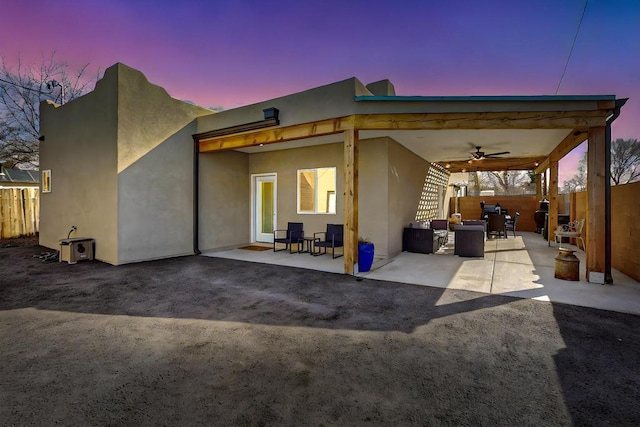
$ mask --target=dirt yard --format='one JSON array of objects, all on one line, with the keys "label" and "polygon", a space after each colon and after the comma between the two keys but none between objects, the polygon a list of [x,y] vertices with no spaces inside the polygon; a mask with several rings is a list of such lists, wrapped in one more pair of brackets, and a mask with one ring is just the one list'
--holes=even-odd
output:
[{"label": "dirt yard", "polygon": [[28,242],[8,247],[0,241],[0,420],[2,425],[460,425],[640,425],[640,317],[544,302],[359,279],[354,277],[276,266],[194,256],[115,267],[89,260],[73,265],[45,261],[32,257],[48,250]]}]

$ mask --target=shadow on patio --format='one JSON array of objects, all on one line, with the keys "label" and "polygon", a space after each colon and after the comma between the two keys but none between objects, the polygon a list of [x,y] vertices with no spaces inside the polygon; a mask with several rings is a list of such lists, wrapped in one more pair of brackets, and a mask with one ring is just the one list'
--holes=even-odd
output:
[{"label": "shadow on patio", "polygon": [[[573,282],[554,278],[557,248],[548,246],[547,242],[538,234],[527,232],[518,232],[518,236],[505,239],[491,239],[486,242],[484,258],[463,258],[452,255],[453,237],[449,237],[449,244],[438,253],[429,255],[403,252],[391,259],[378,261],[371,272],[361,273],[358,277],[450,289],[456,289],[557,302],[635,314],[640,314],[640,283],[613,269],[614,286],[605,286],[586,282],[584,251],[577,250],[576,254],[580,260],[580,281]],[[344,261],[340,258],[333,261],[330,256],[311,257],[306,254],[273,253],[269,250],[262,252],[235,249],[227,251],[205,254],[209,256],[296,267],[338,273],[342,272]]]}]

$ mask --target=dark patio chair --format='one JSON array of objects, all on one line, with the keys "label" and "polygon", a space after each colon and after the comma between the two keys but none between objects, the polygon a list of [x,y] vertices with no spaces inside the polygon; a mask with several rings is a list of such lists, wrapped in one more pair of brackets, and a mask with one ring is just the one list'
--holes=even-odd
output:
[{"label": "dark patio chair", "polygon": [[447,219],[433,219],[430,221],[431,227],[431,229],[438,230],[448,230],[449,226],[449,223]]},{"label": "dark patio chair", "polygon": [[516,231],[517,221],[519,216],[520,216],[519,212],[516,212],[513,218],[505,221],[505,233],[510,230],[513,232],[514,237],[516,236],[515,231]]},{"label": "dark patio chair", "polygon": [[[299,247],[300,241],[304,236],[303,223],[293,222],[288,222],[287,229],[274,230],[273,250],[274,252],[288,249],[291,254],[293,253],[292,248],[294,244],[297,245],[299,251]],[[276,243],[285,244],[285,249],[276,250]]]},{"label": "dark patio chair", "polygon": [[[325,232],[318,232],[314,233],[314,249],[313,256],[327,254],[327,248],[332,248],[332,258],[334,259],[343,256],[343,253],[335,257],[335,248],[343,247],[343,224],[327,224],[327,228]],[[316,252],[315,248],[324,248],[324,252],[318,251]]]},{"label": "dark patio chair", "polygon": [[487,231],[487,235],[497,235],[498,237],[503,236],[506,238],[506,231],[505,227],[506,219],[506,215],[502,214],[492,214],[488,216]]},{"label": "dark patio chair", "polygon": [[484,257],[485,235],[485,230],[484,225],[454,225],[454,255],[457,255],[461,257]]}]

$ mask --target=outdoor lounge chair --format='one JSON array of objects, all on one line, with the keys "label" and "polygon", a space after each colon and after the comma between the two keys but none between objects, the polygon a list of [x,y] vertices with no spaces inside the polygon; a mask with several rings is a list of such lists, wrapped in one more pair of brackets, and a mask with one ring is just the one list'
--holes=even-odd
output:
[{"label": "outdoor lounge chair", "polygon": [[[327,253],[327,248],[332,248],[332,259],[343,256],[343,254],[336,256],[335,253],[335,248],[343,247],[343,224],[327,224],[327,228],[325,232],[318,232],[314,233],[314,249],[313,255],[315,256],[325,254]],[[323,252],[314,250],[315,248],[324,248]]]},{"label": "outdoor lounge chair", "polygon": [[484,257],[485,235],[485,229],[483,225],[456,225],[454,228],[454,254],[463,257]]},{"label": "outdoor lounge chair", "polygon": [[433,219],[430,221],[430,225],[431,229],[438,230],[448,230],[449,224],[448,220],[446,219]]},{"label": "outdoor lounge chair", "polygon": [[479,225],[483,227],[486,234],[487,226],[487,221],[485,220],[463,220],[462,223],[462,225]]},{"label": "outdoor lounge chair", "polygon": [[[304,235],[303,227],[303,223],[293,222],[288,222],[287,229],[275,230],[274,231],[273,250],[274,252],[288,249],[291,254],[293,253],[292,248],[294,244],[298,246],[298,252],[301,239],[303,239]],[[276,250],[276,243],[285,244],[285,249]]]}]

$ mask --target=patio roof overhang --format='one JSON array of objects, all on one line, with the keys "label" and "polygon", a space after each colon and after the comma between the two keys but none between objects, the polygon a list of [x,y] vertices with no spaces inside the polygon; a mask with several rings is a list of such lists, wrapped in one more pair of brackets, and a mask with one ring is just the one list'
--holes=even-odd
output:
[{"label": "patio roof overhang", "polygon": [[[597,151],[598,156],[590,156],[588,183],[589,220],[587,230],[587,247],[592,249],[587,258],[587,271],[603,275],[603,284],[611,267],[606,255],[608,242],[604,232],[606,213],[605,157],[611,117],[615,117],[626,100],[616,100],[614,95],[581,96],[503,97],[430,97],[356,96],[352,114],[303,123],[287,123],[285,119],[280,126],[225,135],[211,136],[211,131],[193,135],[199,153],[235,150],[251,153],[344,141],[345,201],[345,273],[353,273],[357,259],[358,217],[358,145],[361,140],[383,136],[392,138],[426,160],[439,164],[453,172],[534,169],[538,175],[549,168],[550,230],[556,229],[557,219],[558,160],[589,138],[589,151]],[[478,144],[487,150],[509,151],[503,158],[471,160],[470,152]]]},{"label": "patio roof overhang", "polygon": [[[615,107],[615,95],[589,96],[412,97],[360,96],[355,98],[354,114],[303,123],[292,123],[270,128],[211,137],[211,131],[194,135],[201,153],[225,150],[237,150],[250,153],[338,142],[340,137],[329,137],[351,129],[357,130],[361,140],[383,136],[391,137],[422,158],[448,167],[451,172],[503,170],[531,170],[548,163],[548,156],[561,145],[566,154],[586,139],[590,127],[605,126]],[[510,151],[504,157],[473,160],[471,154],[480,145],[484,151]]]}]

